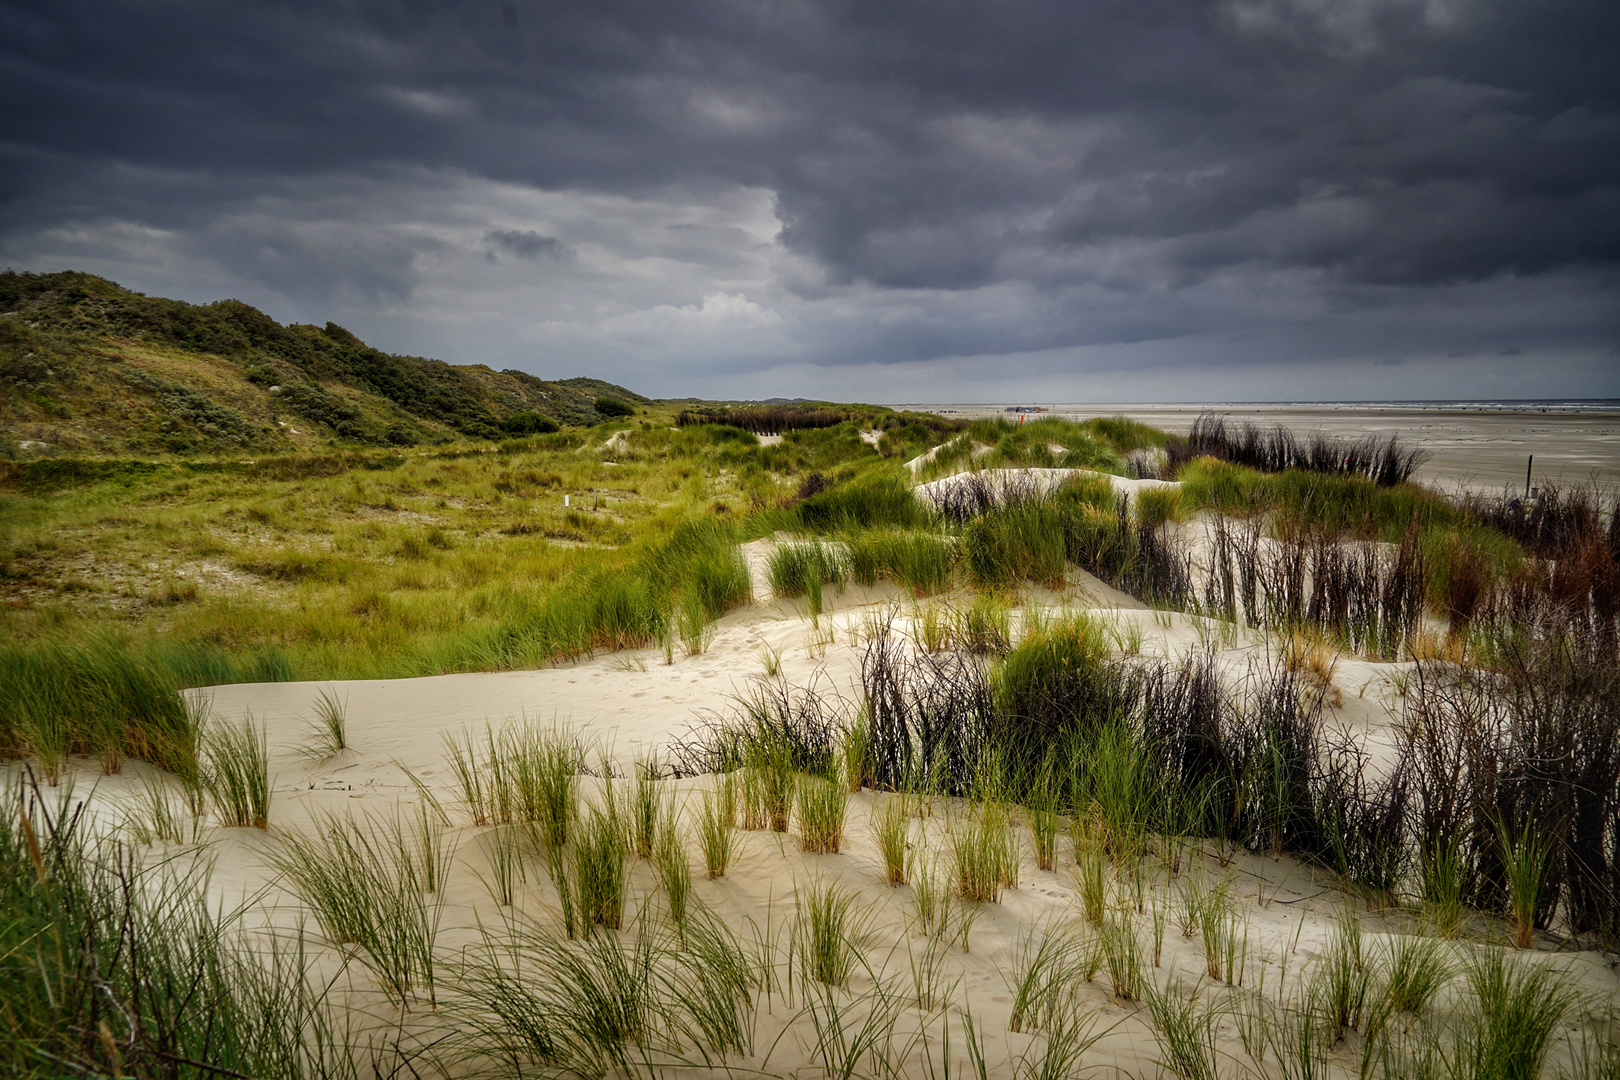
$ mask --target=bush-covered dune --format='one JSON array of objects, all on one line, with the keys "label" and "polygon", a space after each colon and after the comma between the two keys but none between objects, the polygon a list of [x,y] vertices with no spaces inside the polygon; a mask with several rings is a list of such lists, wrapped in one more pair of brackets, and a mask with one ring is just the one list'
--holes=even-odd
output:
[{"label": "bush-covered dune", "polygon": [[550,383],[523,372],[397,355],[374,349],[337,324],[284,326],[236,299],[200,305],[140,295],[94,275],[71,271],[37,274],[0,272],[0,457],[39,447],[70,453],[281,451],[308,449],[333,441],[357,445],[411,445],[466,437],[487,438],[535,430],[522,416],[535,415],[558,425],[596,424],[615,408],[641,408],[649,399],[601,380],[583,377]]}]

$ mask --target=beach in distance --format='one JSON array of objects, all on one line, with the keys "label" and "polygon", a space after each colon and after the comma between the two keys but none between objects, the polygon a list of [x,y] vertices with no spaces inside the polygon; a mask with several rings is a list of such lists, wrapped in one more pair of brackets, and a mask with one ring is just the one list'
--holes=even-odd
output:
[{"label": "beach in distance", "polygon": [[1239,423],[1282,424],[1301,436],[1319,432],[1336,436],[1395,435],[1429,454],[1413,478],[1447,490],[1457,487],[1491,493],[1524,488],[1528,464],[1535,486],[1551,483],[1561,487],[1594,482],[1608,491],[1620,486],[1620,400],[1606,399],[1596,401],[1349,403],[1121,403],[904,403],[895,408],[954,416],[1007,416],[1007,409],[1043,407],[1048,415],[1077,420],[1119,414],[1172,432],[1185,433],[1198,415],[1207,410]]}]

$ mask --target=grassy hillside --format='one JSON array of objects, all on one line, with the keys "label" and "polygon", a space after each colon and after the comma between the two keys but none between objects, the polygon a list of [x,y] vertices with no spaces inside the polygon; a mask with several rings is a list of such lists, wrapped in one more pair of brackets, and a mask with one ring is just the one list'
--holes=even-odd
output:
[{"label": "grassy hillside", "polygon": [[595,407],[603,397],[642,407],[649,399],[593,377],[549,382],[521,372],[390,354],[371,347],[337,324],[282,326],[258,310],[233,299],[202,305],[140,295],[94,275],[76,272],[39,274],[0,272],[0,457],[72,454],[267,452],[317,448],[330,444],[403,446],[544,430],[542,417],[561,425],[592,425],[605,418]]}]

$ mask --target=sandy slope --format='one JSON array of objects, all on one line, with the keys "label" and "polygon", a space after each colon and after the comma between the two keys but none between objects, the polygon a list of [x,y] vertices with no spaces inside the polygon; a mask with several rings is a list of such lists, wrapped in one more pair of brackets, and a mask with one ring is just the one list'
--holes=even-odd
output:
[{"label": "sandy slope", "polygon": [[[668,663],[656,649],[627,652],[538,671],[484,673],[370,682],[233,685],[198,691],[218,724],[251,717],[267,731],[273,777],[272,831],[208,829],[216,894],[225,903],[252,902],[255,922],[293,930],[306,916],[265,862],[277,830],[304,828],[316,813],[367,814],[379,820],[413,809],[418,797],[404,770],[420,778],[448,808],[457,802],[442,743],[445,734],[530,721],[566,726],[623,770],[635,757],[666,747],[708,717],[724,714],[763,672],[766,650],[778,654],[784,679],[858,700],[861,626],[886,605],[899,605],[902,631],[913,602],[889,589],[852,590],[830,597],[831,610],[813,627],[799,603],[770,600],[762,575],[771,540],[747,546],[758,601],[722,619],[707,652]],[[1165,911],[1164,956],[1150,978],[1206,985],[1202,947],[1178,925],[1184,881],[1229,878],[1250,943],[1242,989],[1210,984],[1205,993],[1216,999],[1295,986],[1329,939],[1341,908],[1361,908],[1322,873],[1285,858],[1242,856],[1227,866],[1208,853],[1193,856],[1179,879],[1150,868],[1140,915],[1123,881],[1114,885],[1114,901],[1133,921],[1150,959],[1154,909]],[[878,972],[905,986],[912,958],[923,955],[929,941],[908,929],[912,889],[886,887],[868,818],[887,796],[866,791],[852,798],[844,850],[836,855],[803,855],[790,835],[744,833],[742,855],[726,878],[696,881],[695,896],[745,935],[787,925],[799,890],[813,882],[838,881],[860,896],[863,953]],[[1020,1055],[1040,1052],[1040,1037],[1006,1031],[1012,1000],[1009,979],[1028,935],[1079,919],[1073,855],[1064,839],[1057,871],[1036,870],[1026,838],[1020,882],[997,904],[984,905],[967,937],[968,950],[949,945],[943,971],[961,987],[949,1016],[960,1069],[962,1004],[983,1027],[994,1074],[1012,1075]],[[1189,616],[1152,611],[1078,572],[1064,593],[1032,592],[1029,602],[1091,610],[1120,628],[1139,627],[1146,655],[1178,655],[1211,635],[1211,624]],[[454,810],[454,864],[446,887],[441,946],[449,954],[478,940],[477,925],[497,925],[505,913],[489,897],[488,833]],[[1077,990],[1103,1035],[1085,1062],[1140,1076],[1156,1075],[1159,1052],[1141,1006],[1113,999],[1106,971]],[[1346,658],[1335,675],[1344,700],[1331,719],[1378,745],[1387,745],[1396,666]],[[808,1064],[811,1026],[796,1003],[777,999],[761,1017],[754,1056],[740,1064],[785,1074]],[[1619,981],[1603,956],[1574,952],[1542,958],[1567,968],[1589,997],[1573,1024],[1612,1024]],[[325,690],[346,702],[351,750],[323,762],[301,754],[317,693]],[[109,825],[136,791],[144,766],[131,762],[124,775],[97,779],[92,802]],[[913,838],[921,861],[944,856],[951,807],[942,803]],[[1250,634],[1228,639],[1219,661],[1235,678],[1266,650],[1263,638]],[[537,871],[520,890],[519,908],[543,918],[554,909],[555,892]],[[659,902],[653,869],[639,861],[632,869],[632,906]],[[1411,914],[1363,915],[1373,935],[1413,931]],[[362,967],[351,966],[345,976],[358,1004],[383,1007]],[[674,784],[687,805],[712,779],[698,776]],[[1358,1036],[1333,1054],[1337,1067],[1354,1068]],[[1225,1020],[1220,1043],[1242,1059],[1237,1027]],[[407,1021],[413,1030],[433,1032],[434,1015],[418,1010]],[[905,1011],[897,1031],[932,1021],[913,1008]],[[870,991],[873,975],[861,971],[851,982],[853,996]],[[908,1071],[921,1071],[923,1046],[915,1045]],[[326,949],[321,962],[336,973],[339,955]],[[94,771],[84,762],[80,792],[88,791]],[[1481,918],[1477,930],[1501,934],[1501,926]]]}]

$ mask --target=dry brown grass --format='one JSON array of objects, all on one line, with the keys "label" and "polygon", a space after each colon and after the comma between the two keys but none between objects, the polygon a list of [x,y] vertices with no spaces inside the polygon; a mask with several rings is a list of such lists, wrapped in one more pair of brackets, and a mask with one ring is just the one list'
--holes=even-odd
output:
[{"label": "dry brown grass", "polygon": [[1281,659],[1287,669],[1302,676],[1324,703],[1336,708],[1343,705],[1342,692],[1333,680],[1341,653],[1319,636],[1296,632],[1290,634],[1281,647]]}]

